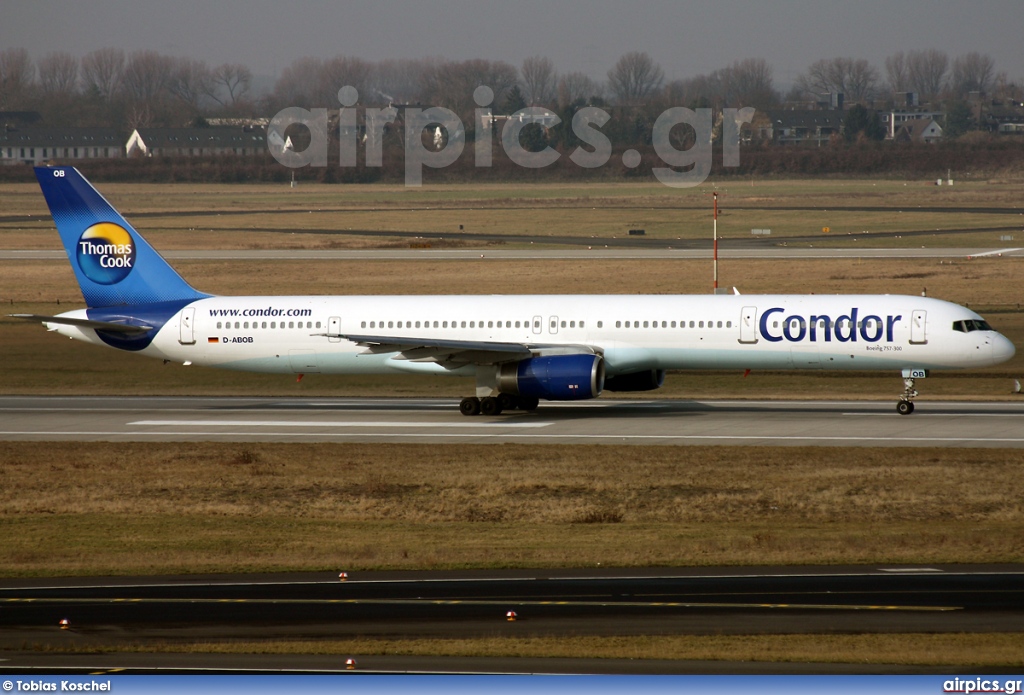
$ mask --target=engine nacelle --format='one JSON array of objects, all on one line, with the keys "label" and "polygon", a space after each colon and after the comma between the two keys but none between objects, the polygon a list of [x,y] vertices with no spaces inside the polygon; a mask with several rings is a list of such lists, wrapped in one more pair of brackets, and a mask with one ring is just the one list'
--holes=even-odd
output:
[{"label": "engine nacelle", "polygon": [[498,375],[498,390],[502,393],[559,401],[588,399],[598,397],[604,388],[605,374],[603,356],[590,354],[579,354],[530,358],[519,362],[502,365]]},{"label": "engine nacelle", "polygon": [[607,377],[605,381],[605,389],[612,392],[632,392],[656,390],[664,384],[665,370],[648,370],[644,371]]}]

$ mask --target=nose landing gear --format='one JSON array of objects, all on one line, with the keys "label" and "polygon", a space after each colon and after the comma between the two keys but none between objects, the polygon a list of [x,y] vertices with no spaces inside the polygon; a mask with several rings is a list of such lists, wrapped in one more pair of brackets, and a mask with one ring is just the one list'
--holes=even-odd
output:
[{"label": "nose landing gear", "polygon": [[914,412],[915,407],[913,400],[919,393],[915,388],[915,378],[911,377],[905,377],[904,382],[905,388],[896,407],[898,413],[902,415],[908,415]]}]

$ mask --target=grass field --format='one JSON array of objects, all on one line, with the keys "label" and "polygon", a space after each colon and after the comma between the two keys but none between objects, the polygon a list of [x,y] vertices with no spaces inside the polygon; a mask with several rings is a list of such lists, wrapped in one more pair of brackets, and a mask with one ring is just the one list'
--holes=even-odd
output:
[{"label": "grass field", "polygon": [[[680,191],[653,184],[545,184],[425,186],[417,189],[386,185],[338,186],[311,184],[292,189],[282,185],[106,184],[102,193],[160,249],[352,248],[408,245],[408,241],[326,233],[355,230],[456,233],[462,225],[464,231],[501,235],[530,234],[542,245],[545,236],[622,237],[631,228],[645,228],[648,237],[660,239],[707,239],[711,231],[711,185]],[[951,188],[924,181],[854,180],[756,180],[753,185],[734,180],[715,188],[721,193],[719,231],[726,245],[730,239],[749,239],[753,228],[771,228],[775,237],[799,237],[813,245],[930,246],[999,246],[1002,234],[1015,234],[1024,241],[1020,180],[961,181]],[[42,196],[34,184],[0,185],[5,217],[0,220],[0,248],[59,248]],[[881,233],[1006,227],[1011,230],[898,238],[870,236]]]},{"label": "grass field", "polygon": [[84,575],[404,568],[645,566],[822,563],[955,563],[1024,561],[1024,490],[1020,451],[985,449],[866,449],[713,447],[524,446],[320,444],[132,443],[4,443],[0,480],[0,575]]},{"label": "grass field", "polygon": [[139,644],[89,643],[81,652],[150,652],[244,654],[300,654],[337,655],[339,660],[350,656],[385,655],[624,659],[700,660],[725,662],[723,669],[728,670],[728,662],[859,664],[919,665],[982,668],[986,667],[1019,668],[1024,666],[1024,643],[1017,634],[901,634],[855,635],[832,634],[828,635],[743,635],[578,637],[497,637],[461,640],[440,638],[414,639],[297,640],[289,642],[211,642],[183,645],[170,642]]}]

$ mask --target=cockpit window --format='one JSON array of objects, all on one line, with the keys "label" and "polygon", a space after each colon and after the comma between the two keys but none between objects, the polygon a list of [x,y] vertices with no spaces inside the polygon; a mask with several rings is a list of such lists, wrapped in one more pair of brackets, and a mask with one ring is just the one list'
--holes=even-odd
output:
[{"label": "cockpit window", "polygon": [[975,320],[969,319],[967,320],[957,321],[953,323],[953,330],[965,333],[982,330],[983,331],[991,331],[993,330],[989,324],[983,320]]}]

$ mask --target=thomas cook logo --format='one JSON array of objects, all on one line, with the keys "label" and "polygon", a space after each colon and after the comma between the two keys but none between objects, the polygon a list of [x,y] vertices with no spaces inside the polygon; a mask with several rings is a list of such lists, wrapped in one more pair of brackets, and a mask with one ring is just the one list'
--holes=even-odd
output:
[{"label": "thomas cook logo", "polygon": [[93,224],[81,236],[77,243],[77,262],[83,273],[92,281],[104,285],[111,285],[120,282],[132,272],[136,257],[136,247],[129,233],[119,225],[107,222]]}]

